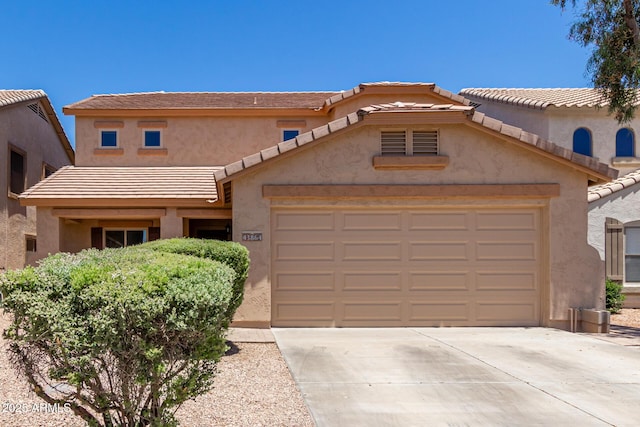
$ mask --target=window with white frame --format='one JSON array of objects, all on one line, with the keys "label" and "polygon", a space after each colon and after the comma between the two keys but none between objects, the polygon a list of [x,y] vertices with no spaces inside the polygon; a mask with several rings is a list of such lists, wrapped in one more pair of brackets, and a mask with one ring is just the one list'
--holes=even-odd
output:
[{"label": "window with white frame", "polygon": [[118,132],[115,130],[100,130],[100,148],[118,148]]},{"label": "window with white frame", "polygon": [[143,131],[143,148],[161,148],[162,145],[161,140],[161,131],[156,129],[147,129]]},{"label": "window with white frame", "polygon": [[147,230],[143,229],[104,229],[104,248],[119,248],[143,243],[147,241]]},{"label": "window with white frame", "polygon": [[435,156],[439,154],[439,136],[437,130],[416,130],[410,129],[408,130],[387,130],[381,132],[381,154],[384,156],[423,155],[433,155]]}]

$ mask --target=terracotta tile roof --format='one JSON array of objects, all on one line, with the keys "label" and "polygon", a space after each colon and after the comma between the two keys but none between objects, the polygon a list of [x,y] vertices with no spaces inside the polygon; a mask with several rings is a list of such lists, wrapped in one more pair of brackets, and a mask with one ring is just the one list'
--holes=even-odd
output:
[{"label": "terracotta tile roof", "polygon": [[363,121],[370,115],[382,113],[397,113],[418,112],[427,114],[435,112],[441,112],[462,113],[470,122],[528,145],[551,155],[551,157],[566,161],[583,168],[599,181],[603,182],[617,177],[618,171],[591,157],[582,155],[561,147],[538,136],[484,115],[485,114],[475,111],[473,107],[450,104],[424,104],[395,102],[391,104],[374,105],[362,108],[358,111],[302,134],[293,139],[285,141],[228,165],[216,171],[214,175],[217,181],[227,180],[235,174],[285,153],[298,148]]},{"label": "terracotta tile roof", "polygon": [[45,180],[37,184],[21,194],[20,198],[25,200],[27,205],[36,199],[80,199],[84,200],[139,199],[186,199],[215,200],[217,196],[216,186],[213,177],[216,167],[80,167],[69,166],[62,168]]},{"label": "terracotta tile roof", "polygon": [[538,89],[534,88],[465,88],[460,91],[460,95],[469,98],[473,101],[478,100],[485,100],[532,108],[539,109],[544,109],[550,106],[557,107],[583,107],[590,108],[608,105],[597,90],[592,88],[542,88]]},{"label": "terracotta tile roof", "polygon": [[41,90],[0,90],[0,107],[10,105],[21,102],[26,101],[32,100],[36,100],[47,96],[45,92]]},{"label": "terracotta tile roof", "polygon": [[351,89],[343,91],[295,92],[159,92],[94,95],[88,98],[64,107],[66,113],[83,110],[157,110],[222,109],[302,109],[319,110],[326,108],[360,93],[369,88],[380,88],[384,87],[424,89],[428,92],[436,93],[457,103],[468,105],[469,101],[459,95],[454,94],[439,87],[432,83],[396,82],[373,82],[361,84]]},{"label": "terracotta tile roof", "polygon": [[588,202],[593,202],[630,187],[636,184],[640,183],[640,170],[636,170],[608,183],[600,185],[589,187],[588,192]]},{"label": "terracotta tile roof", "polygon": [[96,95],[67,106],[64,110],[119,109],[127,110],[144,109],[286,109],[318,109],[322,107],[325,100],[338,92],[200,92],[151,92],[149,93],[112,94]]},{"label": "terracotta tile roof", "polygon": [[41,102],[44,108],[50,123],[54,128],[63,147],[66,152],[70,162],[74,164],[75,158],[75,153],[55,111],[46,93],[42,90],[0,90],[0,108],[11,105],[23,102],[37,100]]}]

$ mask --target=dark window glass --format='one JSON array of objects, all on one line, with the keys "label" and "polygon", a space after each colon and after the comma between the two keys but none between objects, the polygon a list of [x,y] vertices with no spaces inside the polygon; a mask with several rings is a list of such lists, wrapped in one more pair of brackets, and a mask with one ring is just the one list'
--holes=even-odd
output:
[{"label": "dark window glass", "polygon": [[25,189],[25,163],[23,154],[14,151],[10,151],[10,192],[13,193],[18,194],[22,193]]},{"label": "dark window glass", "polygon": [[634,140],[634,136],[631,130],[627,128],[623,128],[618,131],[616,135],[616,157],[635,157]]},{"label": "dark window glass", "polygon": [[102,131],[101,134],[101,147],[117,147],[117,132],[115,131]]},{"label": "dark window glass", "polygon": [[299,135],[299,130],[284,130],[283,133],[283,141],[289,140],[294,138]]},{"label": "dark window glass", "polygon": [[143,230],[128,230],[127,232],[127,236],[126,245],[129,246],[143,243],[145,241],[144,234],[145,234]]},{"label": "dark window glass", "polygon": [[145,131],[144,134],[144,146],[147,147],[160,147],[161,145],[161,135],[160,131],[154,131]]},{"label": "dark window glass", "polygon": [[588,156],[592,156],[592,145],[591,134],[589,130],[585,128],[579,128],[574,132],[573,137],[573,150],[574,152]]},{"label": "dark window glass", "polygon": [[106,230],[105,233],[105,247],[110,248],[119,248],[125,246],[125,234],[124,230]]}]

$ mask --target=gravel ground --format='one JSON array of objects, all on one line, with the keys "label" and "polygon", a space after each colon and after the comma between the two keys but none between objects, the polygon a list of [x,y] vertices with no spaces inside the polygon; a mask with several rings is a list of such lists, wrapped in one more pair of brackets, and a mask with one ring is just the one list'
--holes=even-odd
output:
[{"label": "gravel ground", "polygon": [[640,309],[622,309],[619,314],[612,314],[610,323],[613,325],[640,328]]},{"label": "gravel ground", "polygon": [[[183,427],[211,426],[314,426],[313,421],[301,396],[276,345],[272,343],[239,343],[219,362],[219,372],[215,380],[213,390],[193,401],[186,402],[179,410],[177,416]],[[0,426],[5,427],[39,426],[48,427],[79,427],[85,425],[80,418],[65,412],[62,407],[58,413],[46,412],[46,407],[40,408],[41,399],[31,392],[23,379],[19,378],[9,363],[6,350],[6,343],[0,335],[0,420]],[[0,332],[9,324],[9,317],[0,310]]]}]

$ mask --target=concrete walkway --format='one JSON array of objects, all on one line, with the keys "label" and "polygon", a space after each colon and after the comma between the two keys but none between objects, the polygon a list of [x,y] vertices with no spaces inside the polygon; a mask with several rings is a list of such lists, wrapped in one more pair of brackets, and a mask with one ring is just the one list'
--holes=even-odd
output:
[{"label": "concrete walkway", "polygon": [[581,426],[636,426],[640,421],[640,349],[634,346],[624,346],[587,335],[542,328],[382,328],[378,329],[272,329],[279,347],[307,403],[318,426],[469,426],[562,425]]}]

